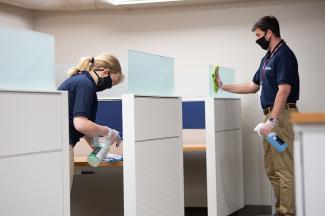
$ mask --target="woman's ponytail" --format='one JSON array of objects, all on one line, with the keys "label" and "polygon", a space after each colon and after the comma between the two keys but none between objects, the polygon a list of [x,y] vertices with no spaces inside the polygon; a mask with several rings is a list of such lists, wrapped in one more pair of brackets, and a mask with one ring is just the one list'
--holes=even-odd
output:
[{"label": "woman's ponytail", "polygon": [[75,66],[70,69],[69,69],[67,73],[71,76],[76,74],[81,71],[90,71],[93,67],[94,62],[94,58],[92,57],[84,57],[82,58],[81,58],[79,63]]}]

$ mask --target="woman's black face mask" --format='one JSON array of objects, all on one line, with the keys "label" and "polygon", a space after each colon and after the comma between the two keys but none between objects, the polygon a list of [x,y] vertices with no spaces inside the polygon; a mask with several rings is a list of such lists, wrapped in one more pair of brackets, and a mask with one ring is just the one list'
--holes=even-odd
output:
[{"label": "woman's black face mask", "polygon": [[100,71],[103,69],[96,69],[98,70],[94,70],[94,72],[98,78],[97,89],[96,91],[98,92],[101,91],[108,89],[110,89],[112,86],[112,80],[110,76],[104,77],[99,77],[97,73],[96,72],[96,71]]}]

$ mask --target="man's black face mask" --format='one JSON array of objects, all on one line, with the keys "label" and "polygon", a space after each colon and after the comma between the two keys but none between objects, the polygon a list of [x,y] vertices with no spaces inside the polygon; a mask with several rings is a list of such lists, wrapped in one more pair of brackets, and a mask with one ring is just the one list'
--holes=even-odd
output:
[{"label": "man's black face mask", "polygon": [[261,48],[265,50],[267,50],[269,47],[270,41],[267,41],[265,37],[266,36],[266,32],[265,35],[257,40],[256,41],[257,44],[260,45]]},{"label": "man's black face mask", "polygon": [[98,78],[97,89],[96,91],[98,92],[101,91],[108,89],[110,89],[112,86],[112,80],[110,76],[104,77],[99,77],[97,73],[96,72],[96,71],[100,71],[102,69],[96,69],[98,70],[94,70],[94,72]]}]

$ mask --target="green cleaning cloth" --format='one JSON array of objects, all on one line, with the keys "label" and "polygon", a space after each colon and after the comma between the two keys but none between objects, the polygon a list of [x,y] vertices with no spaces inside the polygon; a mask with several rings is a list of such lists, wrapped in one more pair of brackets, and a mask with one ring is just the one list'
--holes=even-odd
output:
[{"label": "green cleaning cloth", "polygon": [[216,80],[217,76],[218,78],[219,69],[219,65],[215,65],[213,68],[212,76],[211,76],[213,81],[214,89],[215,94],[217,94],[219,88],[217,83]]}]

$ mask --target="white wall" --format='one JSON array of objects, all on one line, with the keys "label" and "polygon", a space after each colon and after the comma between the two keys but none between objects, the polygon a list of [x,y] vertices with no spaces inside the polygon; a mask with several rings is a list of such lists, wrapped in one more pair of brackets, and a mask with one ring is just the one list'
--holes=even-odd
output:
[{"label": "white wall", "polygon": [[24,29],[33,30],[34,26],[34,15],[32,11],[12,6],[6,4],[0,3],[0,27],[13,28],[19,28]]},{"label": "white wall", "polygon": [[[255,36],[250,30],[255,21],[265,15],[274,14],[280,21],[282,36],[298,57],[301,82],[301,99],[299,105],[301,111],[325,111],[325,100],[320,98],[320,92],[324,92],[323,88],[325,77],[322,63],[325,56],[325,45],[323,41],[325,37],[325,1],[319,1],[257,1],[248,3],[237,3],[201,6],[116,12],[106,11],[60,12],[37,12],[35,20],[35,30],[49,33],[55,36],[56,44],[56,62],[61,69],[72,63],[76,63],[81,56],[95,55],[103,51],[108,51],[117,55],[120,59],[125,73],[127,69],[127,48],[175,57],[176,87],[177,94],[187,97],[200,97],[203,93],[197,83],[204,83],[205,78],[202,74],[207,73],[208,65],[216,63],[237,69],[237,82],[245,82],[251,80],[264,53],[255,42]],[[258,95],[247,95],[242,97],[242,118],[245,178],[245,204],[270,204],[270,191],[268,182],[264,174],[262,148],[261,142],[258,137],[253,131],[254,126],[264,118],[260,111]],[[126,90],[125,84],[103,95],[114,96]],[[64,72],[60,71],[58,75],[60,81],[65,77]]]}]

